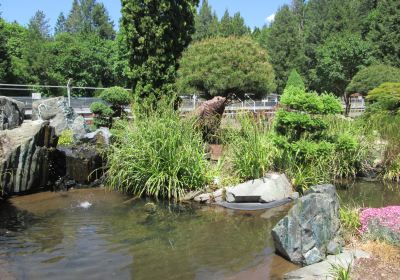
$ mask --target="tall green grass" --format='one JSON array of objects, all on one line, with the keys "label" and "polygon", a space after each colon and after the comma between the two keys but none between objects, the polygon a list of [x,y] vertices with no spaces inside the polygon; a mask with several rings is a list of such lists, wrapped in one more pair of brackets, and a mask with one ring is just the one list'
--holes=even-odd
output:
[{"label": "tall green grass", "polygon": [[230,133],[228,143],[230,156],[232,167],[236,176],[243,180],[260,178],[273,169],[274,159],[278,150],[273,144],[271,136],[271,131],[268,126],[266,121],[260,120],[258,121],[248,114],[244,113],[238,116],[239,129]]},{"label": "tall green grass", "polygon": [[178,113],[173,110],[172,106],[163,105],[160,109],[142,114],[136,114],[133,122],[123,121],[116,124],[115,128],[116,142],[110,149],[109,158],[108,183],[111,188],[140,196],[144,195],[159,198],[178,199],[187,191],[201,189],[209,182],[207,174],[208,166],[205,156],[205,149],[201,133],[194,129],[194,120],[187,118],[181,118]]}]

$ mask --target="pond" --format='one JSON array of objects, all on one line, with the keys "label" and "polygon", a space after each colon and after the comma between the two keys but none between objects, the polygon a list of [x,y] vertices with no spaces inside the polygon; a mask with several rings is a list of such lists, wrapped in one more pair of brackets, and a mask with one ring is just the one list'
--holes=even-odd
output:
[{"label": "pond", "polygon": [[3,204],[0,210],[0,265],[3,271],[3,278],[30,279],[216,279],[266,279],[278,279],[284,273],[297,267],[275,255],[270,231],[280,218],[286,214],[287,207],[274,209],[266,213],[237,213],[221,208],[159,204],[155,210],[145,208],[145,201],[129,201],[129,197],[119,194],[98,189],[90,190],[75,190],[65,193],[43,193],[14,198]]},{"label": "pond", "polygon": [[[270,233],[272,228],[288,211],[290,205],[265,211],[252,213],[227,210],[217,207],[201,207],[197,205],[171,205],[159,202],[154,209],[146,206],[146,200],[132,200],[124,195],[99,189],[90,189],[56,193],[43,193],[13,198],[7,201],[0,202],[0,279],[180,279],[280,279],[283,274],[298,267],[274,254],[273,241]],[[376,183],[359,182],[339,192],[343,204],[376,207],[396,204],[400,204],[400,191],[395,188],[390,189]]]}]

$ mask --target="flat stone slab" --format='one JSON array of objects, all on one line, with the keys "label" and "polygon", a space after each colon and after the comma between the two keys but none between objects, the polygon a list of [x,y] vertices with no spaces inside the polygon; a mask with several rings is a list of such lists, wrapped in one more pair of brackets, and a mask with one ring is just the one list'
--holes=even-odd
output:
[{"label": "flat stone slab", "polygon": [[292,187],[286,176],[283,174],[270,173],[272,174],[267,174],[264,178],[248,181],[242,184],[232,187],[226,189],[226,201],[230,203],[266,203],[283,200],[283,199],[291,197],[293,192]]},{"label": "flat stone slab", "polygon": [[238,203],[220,202],[215,204],[229,209],[236,210],[252,211],[259,210],[271,209],[272,208],[278,207],[291,202],[293,200],[289,198],[285,199],[268,203]]},{"label": "flat stone slab", "polygon": [[332,271],[332,265],[336,265],[346,267],[350,264],[354,263],[355,260],[362,258],[369,258],[370,256],[369,254],[363,251],[359,250],[346,250],[342,253],[337,255],[332,255],[328,256],[327,260],[308,266],[299,269],[286,274],[285,274],[283,279],[288,280],[296,279],[297,280],[323,280],[330,279],[331,269]]}]

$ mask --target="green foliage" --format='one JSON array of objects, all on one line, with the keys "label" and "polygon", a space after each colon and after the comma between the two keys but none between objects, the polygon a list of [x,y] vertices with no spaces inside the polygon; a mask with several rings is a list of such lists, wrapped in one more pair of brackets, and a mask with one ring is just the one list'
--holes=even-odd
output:
[{"label": "green foliage", "polygon": [[178,60],[184,50],[191,41],[191,37],[194,32],[194,16],[198,2],[198,0],[183,0],[178,2],[169,0],[122,0],[122,11],[121,28],[125,35],[131,78],[137,98],[148,98],[153,103],[164,95],[172,95],[172,92]]},{"label": "green foliage", "polygon": [[91,104],[90,109],[93,114],[95,114],[94,120],[94,124],[97,128],[102,127],[106,127],[111,128],[112,122],[112,118],[114,114],[114,112],[110,107],[103,103],[99,102],[95,102]]},{"label": "green foliage", "polygon": [[117,134],[116,144],[112,146],[109,160],[108,183],[111,188],[138,195],[146,195],[160,198],[179,199],[186,191],[197,190],[206,186],[208,182],[207,174],[208,166],[205,156],[205,151],[201,133],[194,130],[194,120],[181,118],[178,113],[173,110],[172,106],[162,104],[162,110],[135,117],[135,121],[131,123],[125,121],[120,123],[115,127],[122,132]]},{"label": "green foliage", "polygon": [[0,82],[5,82],[11,71],[11,57],[8,51],[7,44],[7,39],[4,21],[0,18]]},{"label": "green foliage", "polygon": [[58,141],[58,145],[63,146],[68,146],[74,143],[73,135],[73,131],[69,129],[65,129],[67,130],[62,131],[61,135],[59,137]]},{"label": "green foliage", "polygon": [[120,117],[122,116],[124,111],[124,107],[130,104],[131,100],[131,97],[129,92],[123,88],[119,87],[113,87],[103,91],[100,96],[101,99],[110,104],[111,104],[111,107],[114,112],[116,117]]},{"label": "green foliage", "polygon": [[355,233],[360,229],[361,225],[358,209],[351,208],[347,207],[341,207],[339,210],[340,219],[342,227],[347,231],[354,234]]},{"label": "green foliage", "polygon": [[366,21],[366,28],[367,37],[373,44],[377,58],[385,64],[392,65],[396,67],[400,67],[400,51],[398,43],[400,40],[400,32],[398,32],[400,8],[398,1],[376,1],[376,5],[375,9],[371,10]]},{"label": "green foliage", "polygon": [[217,95],[228,96],[233,93],[242,98],[245,93],[254,93],[257,97],[261,97],[271,92],[275,89],[274,80],[274,73],[272,68],[268,61],[268,55],[259,45],[249,38],[245,37],[230,37],[228,38],[216,38],[194,43],[190,46],[184,54],[180,62],[180,68],[178,72],[177,85],[180,94],[199,93],[204,95],[209,98]]},{"label": "green foliage", "polygon": [[198,12],[195,17],[195,32],[193,35],[193,40],[198,41],[209,38],[214,37],[218,35],[218,31],[219,23],[218,18],[216,14],[208,3],[208,0],[203,0],[200,8]]},{"label": "green foliage", "polygon": [[367,100],[373,103],[375,103],[374,106],[382,110],[396,112],[400,107],[400,83],[385,83],[369,92],[367,96]]},{"label": "green foliage", "polygon": [[28,26],[29,31],[42,38],[49,38],[50,36],[50,28],[49,21],[46,17],[43,11],[37,11],[34,16],[34,17],[30,19]]},{"label": "green foliage", "polygon": [[299,89],[306,90],[304,82],[302,78],[299,74],[294,68],[290,73],[286,84],[286,88],[292,87],[290,86],[301,88]]},{"label": "green foliage", "polygon": [[400,83],[400,69],[386,65],[372,65],[361,70],[355,75],[346,90],[346,92],[353,93],[360,93],[366,95],[370,91],[380,86],[381,84],[390,82],[391,83]]},{"label": "green foliage", "polygon": [[266,42],[267,49],[270,55],[270,60],[276,74],[276,82],[278,87],[277,89],[278,93],[282,93],[287,81],[289,73],[292,69],[297,69],[303,72],[306,60],[305,53],[305,48],[303,40],[303,33],[296,15],[289,6],[285,5],[279,9],[275,16],[275,20],[271,25]]},{"label": "green foliage", "polygon": [[229,150],[232,154],[231,157],[232,166],[236,176],[241,179],[245,180],[252,179],[256,179],[264,176],[269,171],[273,169],[274,158],[277,151],[273,144],[270,133],[268,128],[264,126],[261,122],[257,122],[252,116],[244,115],[239,116],[240,127],[240,131],[231,136],[231,140],[229,144]]},{"label": "green foliage", "polygon": [[350,262],[345,266],[338,264],[331,263],[330,274],[330,279],[337,280],[351,280],[350,274],[351,275],[352,262]]}]

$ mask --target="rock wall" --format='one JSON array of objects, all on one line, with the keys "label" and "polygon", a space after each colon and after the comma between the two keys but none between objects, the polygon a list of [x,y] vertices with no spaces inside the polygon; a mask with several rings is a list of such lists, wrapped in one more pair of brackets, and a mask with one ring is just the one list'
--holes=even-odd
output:
[{"label": "rock wall", "polygon": [[46,186],[49,181],[50,171],[50,163],[49,159],[52,148],[56,147],[57,143],[57,139],[54,128],[49,126],[49,122],[41,121],[26,121],[18,128],[12,130],[0,131],[0,188],[4,195],[18,194],[24,192],[39,189]]},{"label": "rock wall", "polygon": [[24,108],[24,104],[11,98],[3,96],[0,96],[0,131],[2,130],[11,129],[15,128],[19,126],[23,123],[25,114]]}]

